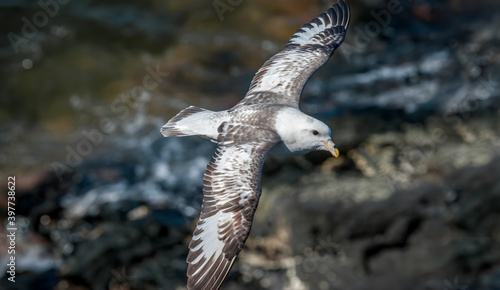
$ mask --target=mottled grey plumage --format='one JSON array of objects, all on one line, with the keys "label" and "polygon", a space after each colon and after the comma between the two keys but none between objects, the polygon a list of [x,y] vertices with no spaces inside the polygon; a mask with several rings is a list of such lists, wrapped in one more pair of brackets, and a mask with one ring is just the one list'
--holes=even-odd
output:
[{"label": "mottled grey plumage", "polygon": [[268,60],[256,74],[244,99],[231,109],[225,111],[215,112],[192,106],[182,111],[163,126],[161,132],[165,137],[178,136],[200,136],[218,144],[216,151],[208,165],[203,182],[204,198],[200,217],[189,246],[190,250],[187,258],[188,289],[201,289],[210,290],[219,288],[248,237],[261,192],[260,178],[263,164],[266,156],[273,147],[281,142],[290,152],[301,153],[313,150],[329,150],[335,157],[339,153],[330,137],[331,131],[324,123],[304,114],[298,109],[300,96],[304,85],[311,75],[328,60],[331,55],[344,39],[350,16],[347,0],[340,0],[324,13],[301,28],[296,32],[283,50]]}]

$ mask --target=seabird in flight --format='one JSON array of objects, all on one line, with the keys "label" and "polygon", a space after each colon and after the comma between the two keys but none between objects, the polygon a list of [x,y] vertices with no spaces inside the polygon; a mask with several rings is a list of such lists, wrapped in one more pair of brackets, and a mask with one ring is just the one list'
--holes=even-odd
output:
[{"label": "seabird in flight", "polygon": [[332,140],[330,128],[322,122],[301,112],[299,108],[299,99],[304,86],[311,75],[326,62],[344,40],[350,17],[350,12],[347,0],[339,0],[336,4],[301,28],[293,35],[283,50],[266,61],[256,74],[244,99],[228,110],[216,112],[192,106],[183,110],[160,129],[164,137],[197,136],[206,138],[218,144],[217,148],[207,167],[203,181],[203,200],[201,214],[189,246],[190,251],[187,258],[188,289],[206,290],[219,288],[248,237],[261,192],[261,174],[264,161],[268,152],[277,145],[284,145],[291,153],[304,153],[315,150],[328,150],[336,157],[339,153]]}]

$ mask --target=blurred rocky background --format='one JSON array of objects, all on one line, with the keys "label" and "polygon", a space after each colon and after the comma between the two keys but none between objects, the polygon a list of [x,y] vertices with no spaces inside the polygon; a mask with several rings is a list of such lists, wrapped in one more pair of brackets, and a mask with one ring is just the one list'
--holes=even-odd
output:
[{"label": "blurred rocky background", "polygon": [[[187,245],[202,202],[202,175],[215,146],[197,138],[163,139],[158,129],[177,112],[190,104],[218,111],[232,106],[243,97],[256,70],[288,41],[294,31],[330,6],[333,1],[279,0],[149,1],[44,0],[40,1],[4,0],[0,2],[0,129],[0,170],[2,226],[0,244],[0,289],[185,289]],[[304,156],[270,157],[264,167],[263,192],[250,237],[221,289],[419,289],[500,289],[500,30],[500,3],[496,0],[351,0],[352,19],[346,40],[327,65],[315,74],[304,90],[301,109],[329,123],[342,157],[335,159],[322,152]],[[16,176],[16,283],[7,282],[7,189],[7,176]]]}]

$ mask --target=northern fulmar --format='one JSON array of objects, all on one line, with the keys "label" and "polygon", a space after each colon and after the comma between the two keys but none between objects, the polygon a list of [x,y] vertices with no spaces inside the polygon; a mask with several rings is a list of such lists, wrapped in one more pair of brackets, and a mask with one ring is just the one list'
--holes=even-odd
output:
[{"label": "northern fulmar", "polygon": [[165,137],[200,136],[218,144],[217,148],[207,167],[203,181],[203,199],[201,214],[189,245],[190,252],[187,257],[187,289],[205,290],[219,289],[249,235],[253,218],[261,192],[261,174],[264,161],[268,152],[277,145],[284,145],[291,153],[304,153],[315,150],[327,150],[337,157],[339,152],[331,138],[331,130],[326,124],[301,112],[299,108],[299,101],[304,85],[312,74],[325,63],[344,40],[350,17],[350,12],[347,0],[338,0],[338,2],[316,18],[296,31],[284,49],[266,61],[253,78],[246,96],[237,104],[228,110],[216,112],[193,106],[184,109],[161,128],[161,132]]}]

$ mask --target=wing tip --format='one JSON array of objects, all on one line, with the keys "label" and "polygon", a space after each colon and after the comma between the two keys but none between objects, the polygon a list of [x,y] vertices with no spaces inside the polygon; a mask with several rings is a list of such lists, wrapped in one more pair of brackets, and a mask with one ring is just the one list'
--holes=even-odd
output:
[{"label": "wing tip", "polygon": [[226,259],[224,255],[220,255],[214,262],[212,258],[209,265],[205,263],[206,264],[200,265],[205,269],[195,269],[196,264],[188,263],[187,286],[187,290],[216,290],[220,288],[225,279],[228,275],[231,269],[234,264],[236,256],[231,259]]},{"label": "wing tip", "polygon": [[339,5],[336,7],[342,7],[342,11],[341,9],[343,15],[342,20],[343,18],[342,24],[344,25],[342,25],[347,31],[350,21],[351,14],[350,12],[350,8],[349,4],[347,0],[338,0],[338,2],[332,6]]},{"label": "wing tip", "polygon": [[[341,34],[347,31],[350,21],[351,14],[349,5],[347,0],[338,0],[338,2],[329,7],[327,10],[312,20],[301,27],[296,32],[291,38],[287,45],[307,45],[316,44],[316,40],[313,40],[317,35],[329,29],[333,29],[335,34],[340,34],[336,28],[343,27]],[[343,40],[342,36],[342,40],[338,41],[338,46]]]},{"label": "wing tip", "polygon": [[[338,0],[338,2],[334,4],[321,15],[318,17],[320,17],[327,14],[331,17],[335,18],[333,20],[332,18],[328,19],[331,20],[331,27],[335,27],[339,26],[344,27],[347,31],[348,25],[349,27],[351,13],[350,12],[350,8],[349,4],[347,0]],[[336,23],[333,23],[334,21],[335,20]]]}]

